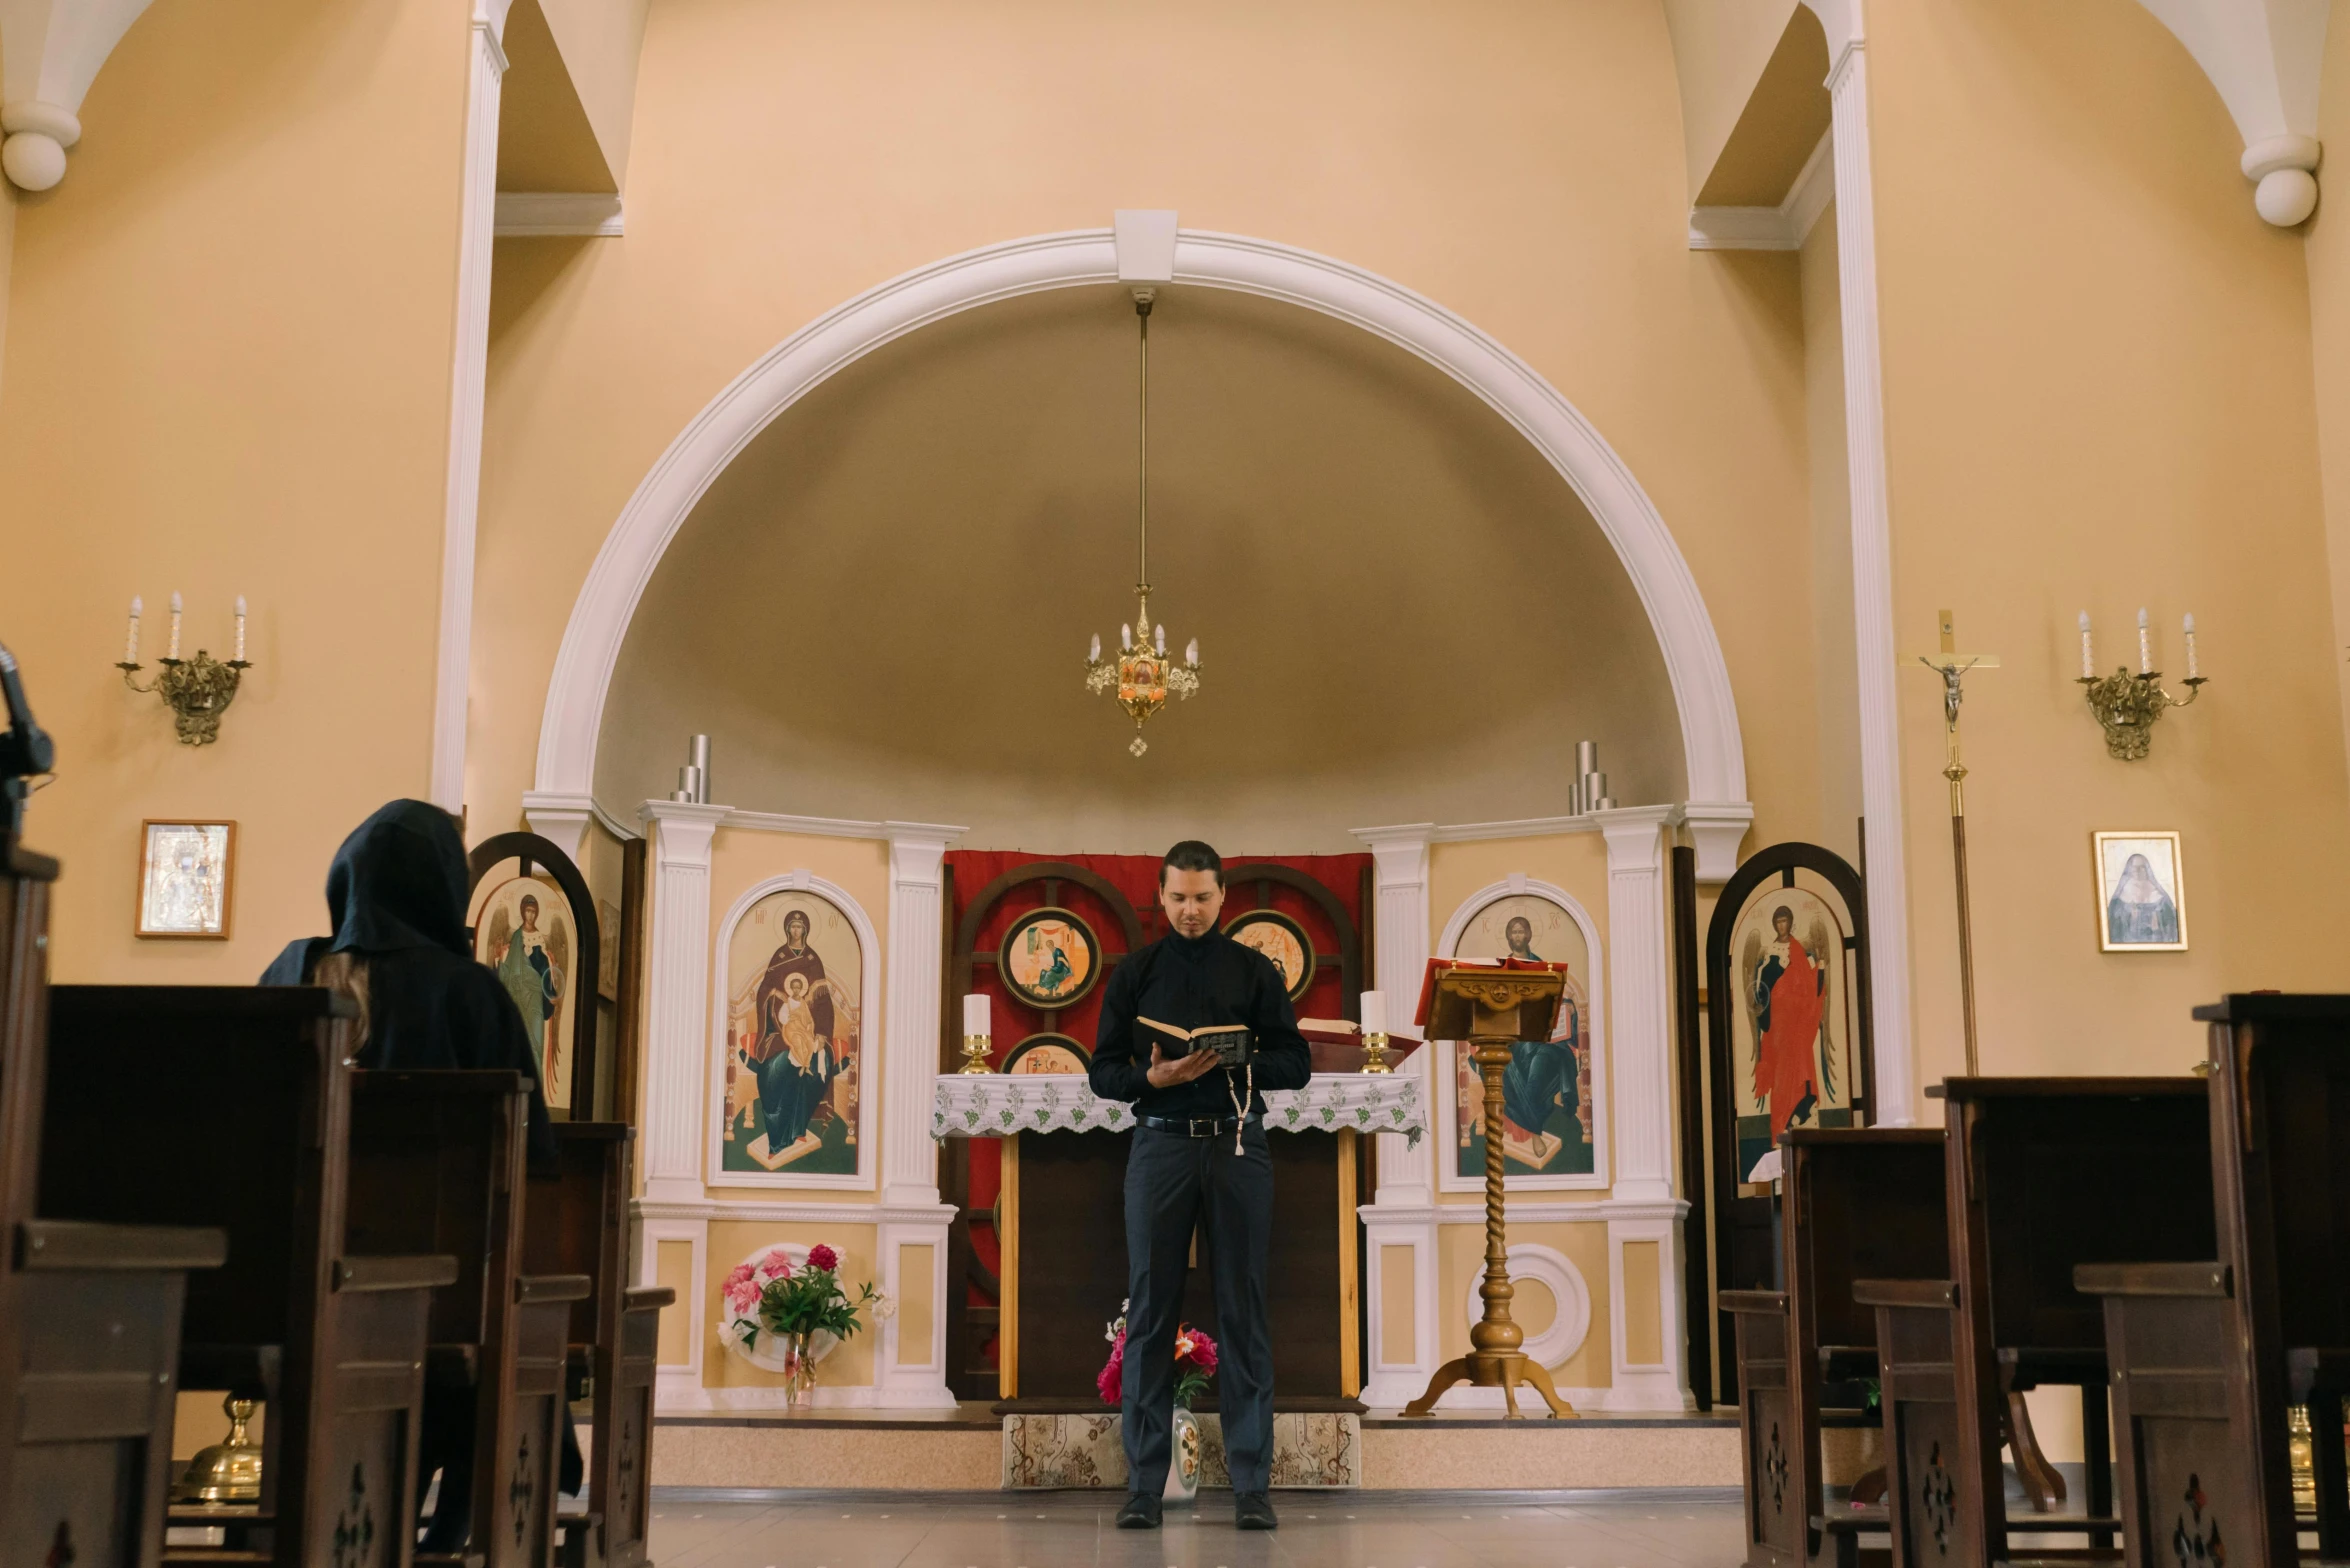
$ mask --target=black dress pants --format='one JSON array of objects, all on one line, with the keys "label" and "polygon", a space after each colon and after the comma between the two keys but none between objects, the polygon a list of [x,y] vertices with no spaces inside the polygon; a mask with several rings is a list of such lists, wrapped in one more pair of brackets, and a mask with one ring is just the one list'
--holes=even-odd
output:
[{"label": "black dress pants", "polygon": [[1272,1209],[1273,1176],[1265,1128],[1252,1118],[1236,1155],[1232,1134],[1195,1138],[1137,1126],[1129,1156],[1124,1197],[1129,1266],[1128,1330],[1122,1380],[1123,1439],[1132,1492],[1156,1496],[1163,1491],[1170,1464],[1174,1355],[1194,1227],[1202,1231],[1213,1278],[1220,1358],[1217,1376],[1225,1451],[1235,1493],[1267,1491],[1272,1437],[1272,1359],[1266,1320],[1266,1284]]}]

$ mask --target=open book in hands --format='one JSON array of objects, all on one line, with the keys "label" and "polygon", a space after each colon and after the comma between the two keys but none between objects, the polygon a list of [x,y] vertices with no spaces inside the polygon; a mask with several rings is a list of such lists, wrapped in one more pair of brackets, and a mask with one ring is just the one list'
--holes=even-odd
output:
[{"label": "open book in hands", "polygon": [[1224,1067],[1246,1066],[1255,1055],[1253,1031],[1247,1025],[1217,1025],[1188,1030],[1138,1016],[1136,1022],[1142,1034],[1137,1043],[1137,1056],[1144,1059],[1145,1050],[1155,1047],[1163,1058],[1172,1061],[1188,1055],[1195,1049],[1207,1050],[1216,1055]]}]

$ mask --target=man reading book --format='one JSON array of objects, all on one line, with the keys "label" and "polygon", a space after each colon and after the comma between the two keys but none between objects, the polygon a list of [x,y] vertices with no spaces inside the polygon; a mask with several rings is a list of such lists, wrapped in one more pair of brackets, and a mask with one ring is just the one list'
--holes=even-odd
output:
[{"label": "man reading book", "polygon": [[1221,1339],[1220,1412],[1239,1528],[1273,1529],[1277,1521],[1268,1499],[1273,1393],[1265,1290],[1272,1216],[1272,1174],[1260,1091],[1305,1087],[1312,1069],[1280,971],[1269,959],[1223,934],[1217,922],[1225,897],[1220,856],[1206,843],[1185,840],[1168,851],[1160,868],[1159,897],[1172,931],[1119,963],[1106,988],[1089,1076],[1096,1096],[1133,1103],[1138,1116],[1123,1191],[1130,1277],[1121,1403],[1130,1495],[1117,1520],[1120,1528],[1156,1528],[1170,1460],[1175,1342],[1195,1227],[1206,1235]]}]

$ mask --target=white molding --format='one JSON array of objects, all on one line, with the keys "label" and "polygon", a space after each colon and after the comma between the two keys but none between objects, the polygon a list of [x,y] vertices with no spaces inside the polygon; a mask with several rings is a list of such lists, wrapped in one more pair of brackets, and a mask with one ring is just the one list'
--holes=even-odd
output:
[{"label": "white molding", "polygon": [[618,237],[624,233],[623,200],[617,193],[498,192],[495,199],[494,232],[497,237]]},{"label": "white molding", "polygon": [[[1112,283],[1118,267],[1111,231],[1104,228],[1011,241],[944,260],[889,281],[811,322],[749,367],[694,417],[647,474],[613,525],[574,603],[547,692],[534,783],[544,791],[590,792],[605,698],[629,621],[667,546],[710,484],[768,423],[837,371],[886,343],[966,309],[1047,289]],[[1569,484],[1612,543],[1646,609],[1672,682],[1690,792],[1699,799],[1740,800],[1747,794],[1737,712],[1723,653],[1693,576],[1651,498],[1589,421],[1536,372],[1499,343],[1427,298],[1362,269],[1274,241],[1182,230],[1176,245],[1175,283],[1235,290],[1323,312],[1414,353],[1476,394],[1541,452]]]},{"label": "white molding", "polygon": [[839,819],[730,809],[725,824],[728,828],[747,831],[885,841],[889,836],[888,823],[878,820]]},{"label": "white molding", "polygon": [[[1626,1221],[1673,1221],[1685,1218],[1690,1205],[1684,1200],[1620,1199],[1611,1197],[1592,1200],[1511,1200],[1507,1206],[1511,1223],[1528,1225]],[[1485,1216],[1481,1202],[1448,1202],[1422,1206],[1378,1205],[1376,1210],[1384,1223],[1406,1224],[1483,1226]],[[1368,1205],[1357,1212],[1370,1215],[1374,1209]]]},{"label": "white molding", "polygon": [[1590,815],[1564,815],[1559,816],[1440,826],[1429,829],[1430,843],[1447,843],[1530,838],[1599,831],[1597,822]]},{"label": "white molding", "polygon": [[1732,877],[1739,862],[1738,848],[1750,829],[1755,812],[1750,802],[1690,802],[1677,806],[1674,820],[1687,827],[1697,854],[1695,877],[1699,883],[1720,884]]},{"label": "white molding", "polygon": [[2217,90],[2243,139],[2242,174],[2256,183],[2255,209],[2270,225],[2292,228],[2308,217],[2318,196],[2314,174],[2320,162],[2319,117],[2329,0],[2140,0],[2143,5],[2180,41]]},{"label": "white molding", "polygon": [[[1551,1291],[1558,1307],[1552,1325],[1541,1334],[1527,1337],[1520,1348],[1527,1357],[1547,1369],[1562,1365],[1581,1349],[1591,1328],[1592,1295],[1579,1267],[1555,1249],[1536,1243],[1514,1243],[1507,1247],[1507,1272],[1513,1284],[1522,1277],[1537,1281]],[[1465,1301],[1465,1321],[1472,1330],[1483,1317],[1482,1286],[1485,1272],[1482,1266],[1470,1276]]]},{"label": "white molding", "polygon": [[437,660],[429,790],[431,801],[453,814],[464,811],[470,659],[490,305],[499,112],[506,59],[499,39],[508,0],[474,0],[468,70],[466,123],[460,201],[450,423],[447,451]]},{"label": "white molding", "polygon": [[[940,1216],[915,1224],[887,1223],[876,1232],[881,1288],[899,1307],[875,1325],[877,1336],[876,1362],[877,1403],[884,1408],[953,1408],[957,1402],[947,1383],[949,1349],[946,1337],[947,1262],[952,1208],[941,1204]],[[903,1309],[907,1294],[918,1288],[928,1297],[930,1333],[922,1362],[908,1362],[904,1330],[909,1318]],[[931,1249],[928,1277],[916,1282],[903,1274],[903,1248],[922,1245]]]},{"label": "white molding", "polygon": [[1881,1125],[1909,1126],[1913,1116],[1912,965],[1899,729],[1891,524],[1884,426],[1865,42],[1853,35],[1835,56],[1830,80],[1839,199],[1836,204],[1858,700],[1869,924],[1877,1122]]},{"label": "white molding", "polygon": [[[731,903],[709,948],[708,972],[704,978],[710,997],[702,1071],[704,1078],[703,1181],[710,1188],[837,1190],[871,1191],[875,1188],[879,1166],[874,1147],[876,1124],[888,1126],[889,1053],[879,1046],[892,1009],[884,1006],[876,1029],[875,1006],[882,996],[882,946],[879,934],[863,906],[845,888],[802,867],[759,880]],[[785,891],[806,892],[822,898],[847,918],[860,945],[858,1104],[856,1124],[857,1168],[853,1173],[811,1173],[790,1168],[776,1171],[729,1171],[723,1165],[724,1134],[727,1127],[725,1077],[718,1069],[730,1044],[729,953],[739,921],[763,898]],[[885,1103],[877,1117],[876,1099]]]},{"label": "white molding", "polygon": [[680,1222],[705,1223],[715,1220],[799,1225],[841,1224],[915,1226],[951,1224],[956,1209],[946,1204],[897,1204],[847,1200],[835,1201],[713,1197],[688,1200],[635,1199],[631,1204],[632,1216],[645,1222]]},{"label": "white molding", "polygon": [[[1610,1217],[1608,1229],[1610,1302],[1611,1371],[1608,1409],[1685,1411],[1695,1407],[1687,1384],[1682,1303],[1683,1255],[1680,1215]],[[1629,1328],[1624,1247],[1631,1242],[1654,1242],[1658,1248],[1657,1333],[1663,1359],[1650,1363],[1633,1363],[1629,1356]]]},{"label": "white molding", "polygon": [[1177,211],[1162,209],[1128,209],[1113,213],[1113,234],[1117,255],[1117,274],[1119,282],[1166,283],[1174,280],[1175,255],[1179,232]]},{"label": "white molding", "polygon": [[944,854],[963,830],[934,824],[889,823],[890,886],[889,931],[890,974],[882,1072],[888,1081],[882,1145],[884,1199],[894,1203],[936,1203],[938,1148],[928,1133],[934,1080],[940,1070],[941,994],[944,981]]},{"label": "white molding", "polygon": [[710,873],[712,840],[727,807],[675,802],[647,802],[642,813],[650,828],[651,929],[646,1047],[642,1099],[644,1197],[653,1200],[697,1200],[702,1198],[704,1079],[709,1037],[705,1012],[710,970]]},{"label": "white molding", "polygon": [[666,1310],[683,1312],[688,1354],[686,1362],[656,1366],[656,1406],[664,1406],[678,1391],[700,1389],[707,1326],[703,1297],[706,1268],[707,1230],[704,1222],[646,1218],[636,1220],[632,1226],[636,1284],[641,1287],[658,1286],[658,1245],[663,1242],[683,1242],[689,1246],[689,1288]]},{"label": "white molding", "polygon": [[1596,812],[1606,841],[1608,865],[1609,955],[1614,1093],[1614,1191],[1627,1199],[1663,1201],[1673,1197],[1671,1155],[1673,1145],[1669,990],[1666,960],[1666,899],[1663,844],[1671,807],[1651,806]]},{"label": "white molding", "polygon": [[[1491,904],[1513,896],[1534,896],[1555,904],[1579,927],[1590,957],[1582,977],[1589,997],[1584,1026],[1589,1036],[1593,1111],[1593,1171],[1587,1175],[1505,1175],[1505,1193],[1607,1189],[1612,1181],[1609,1159],[1609,1126],[1613,1119],[1608,1097],[1609,1032],[1607,1025],[1606,948],[1586,907],[1563,887],[1519,874],[1477,890],[1454,909],[1436,942],[1435,956],[1451,955],[1470,921]],[[1430,1135],[1439,1146],[1433,1164],[1440,1192],[1482,1192],[1483,1175],[1458,1175],[1457,1141],[1458,1093],[1454,1069],[1430,1064],[1434,1091]],[[1435,1056],[1449,1042],[1430,1041],[1420,1054]]]},{"label": "white molding", "polygon": [[126,32],[147,8],[151,0],[0,0],[0,130],[8,134],[0,159],[10,181],[24,190],[54,188],[67,170],[66,150],[77,144],[83,131],[77,115],[92,81]]},{"label": "white molding", "polygon": [[1822,135],[1781,201],[1773,207],[1697,206],[1690,211],[1688,246],[1692,250],[1747,250],[1788,252],[1800,250],[1835,193],[1832,132]]},{"label": "white molding", "polygon": [[523,801],[524,817],[530,831],[552,842],[570,858],[575,866],[581,866],[588,825],[599,817],[589,797],[547,795],[537,792],[526,792]]},{"label": "white molding", "polygon": [[[1399,1134],[1379,1134],[1374,1148],[1378,1182],[1375,1201],[1358,1211],[1365,1228],[1366,1256],[1373,1264],[1366,1296],[1366,1404],[1400,1404],[1418,1397],[1439,1364],[1438,1261],[1434,1208],[1435,1138],[1426,1134],[1416,1146]],[[1354,836],[1373,854],[1374,951],[1370,968],[1377,987],[1388,995],[1391,1021],[1401,1021],[1416,1002],[1430,949],[1431,923],[1428,888],[1432,823],[1417,823],[1354,830]],[[1407,1247],[1413,1259],[1412,1359],[1385,1362],[1385,1298],[1380,1247]],[[1429,1104],[1431,1049],[1421,1048],[1399,1070],[1418,1076],[1423,1105]]]}]

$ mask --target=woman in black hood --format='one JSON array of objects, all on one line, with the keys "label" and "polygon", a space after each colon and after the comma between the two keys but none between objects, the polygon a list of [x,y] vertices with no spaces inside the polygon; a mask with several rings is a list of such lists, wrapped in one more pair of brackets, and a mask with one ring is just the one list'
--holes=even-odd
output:
[{"label": "woman in black hood", "polygon": [[534,1166],[552,1161],[555,1150],[537,1066],[522,1019],[495,972],[475,960],[465,922],[469,888],[464,850],[452,817],[426,802],[398,799],[375,812],[345,839],[331,864],[326,890],[334,934],[291,942],[261,976],[262,985],[323,985],[355,999],[361,1011],[358,1067],[383,1070],[512,1069],[530,1083],[529,1150]]},{"label": "woman in black hood", "polygon": [[[261,985],[324,985],[355,1000],[361,1012],[357,1066],[377,1070],[508,1069],[521,1073],[529,1085],[529,1158],[534,1167],[550,1166],[558,1157],[533,1051],[511,996],[495,972],[475,960],[465,922],[469,888],[463,845],[452,817],[428,803],[398,799],[375,812],[341,844],[330,869],[326,888],[334,934],[294,941],[265,970]],[[471,1392],[428,1387],[420,1432],[419,1483],[439,1469],[442,1479],[423,1545],[425,1550],[454,1551],[469,1536],[474,1404]],[[582,1481],[579,1453],[566,1406],[561,1490],[576,1494]]]}]

